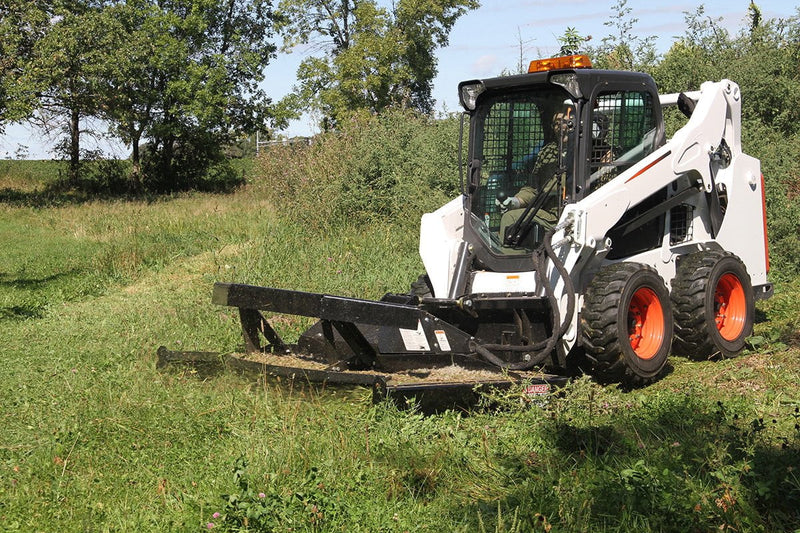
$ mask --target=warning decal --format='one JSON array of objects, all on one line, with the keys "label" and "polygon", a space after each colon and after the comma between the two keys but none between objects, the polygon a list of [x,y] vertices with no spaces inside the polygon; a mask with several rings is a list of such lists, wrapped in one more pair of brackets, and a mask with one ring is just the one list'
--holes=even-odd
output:
[{"label": "warning decal", "polygon": [[447,352],[451,351],[451,348],[445,332],[444,330],[435,330],[434,333],[436,337],[439,347],[441,351]]},{"label": "warning decal", "polygon": [[421,321],[418,321],[418,326],[416,330],[399,328],[399,330],[404,346],[407,351],[430,351],[430,347],[423,328],[422,327]]}]

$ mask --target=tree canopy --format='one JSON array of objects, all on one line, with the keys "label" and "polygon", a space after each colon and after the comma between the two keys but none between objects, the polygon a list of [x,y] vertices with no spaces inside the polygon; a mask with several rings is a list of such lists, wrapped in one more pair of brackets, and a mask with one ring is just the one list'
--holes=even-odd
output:
[{"label": "tree canopy", "polygon": [[150,140],[147,165],[151,173],[173,182],[189,185],[211,164],[220,159],[220,145],[231,141],[239,131],[252,131],[265,125],[270,118],[270,98],[257,86],[264,78],[264,68],[275,53],[276,46],[271,43],[273,13],[267,0],[162,0],[156,3],[142,0],[131,0],[110,5],[106,10],[119,27],[119,43],[105,83],[106,104],[101,115],[111,123],[118,136],[133,147],[134,180],[140,172],[138,145],[143,136]]},{"label": "tree canopy", "polygon": [[436,50],[448,43],[449,33],[458,18],[469,10],[479,7],[477,0],[400,0],[393,2],[391,8],[383,7],[373,0],[282,0],[278,6],[282,21],[280,27],[284,40],[284,51],[302,44],[317,50],[320,54],[303,60],[297,72],[298,84],[289,99],[296,109],[314,108],[320,110],[325,118],[323,126],[329,127],[348,114],[358,111],[378,112],[391,106],[410,108],[426,113],[433,109],[432,81],[437,72]]},{"label": "tree canopy", "polygon": [[30,117],[66,132],[63,152],[70,158],[70,177],[75,177],[81,155],[80,138],[87,116],[105,119],[115,137],[132,147],[131,188],[141,187],[142,169],[139,146],[143,138],[149,140],[146,162],[149,178],[186,186],[222,159],[220,146],[242,132],[263,127],[270,119],[270,100],[258,86],[264,77],[264,69],[277,50],[271,41],[274,16],[270,0],[62,0],[54,3],[12,0],[2,13],[2,67],[0,123]]},{"label": "tree canopy", "polygon": [[49,23],[48,2],[41,0],[5,0],[0,5],[0,134],[5,124],[29,116],[35,107],[35,91],[24,83],[23,76],[26,66],[32,55],[34,43],[44,34]]}]

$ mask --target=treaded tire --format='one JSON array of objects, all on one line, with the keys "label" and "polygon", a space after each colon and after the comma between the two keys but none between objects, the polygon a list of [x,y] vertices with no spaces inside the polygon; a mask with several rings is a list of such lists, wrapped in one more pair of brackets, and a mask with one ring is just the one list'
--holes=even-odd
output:
[{"label": "treaded tire", "polygon": [[672,297],[675,327],[675,352],[697,360],[704,360],[718,356],[731,357],[738,355],[744,349],[746,338],[752,333],[754,318],[754,297],[751,282],[745,266],[735,254],[722,251],[702,251],[688,255],[680,261],[675,278],[672,283]]},{"label": "treaded tire", "polygon": [[416,281],[411,283],[409,294],[416,296],[420,299],[433,297],[433,289],[428,274],[421,274]]},{"label": "treaded tire", "polygon": [[669,293],[664,282],[654,269],[646,265],[635,263],[616,263],[601,269],[591,282],[585,294],[581,317],[583,344],[586,355],[592,364],[592,372],[599,380],[607,382],[618,382],[631,387],[643,386],[655,380],[664,368],[669,354],[672,339],[673,321]]}]

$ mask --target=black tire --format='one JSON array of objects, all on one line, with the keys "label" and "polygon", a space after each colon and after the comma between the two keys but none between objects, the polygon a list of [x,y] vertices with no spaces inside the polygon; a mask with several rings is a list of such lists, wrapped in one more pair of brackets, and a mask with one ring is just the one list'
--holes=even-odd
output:
[{"label": "black tire", "polygon": [[754,318],[754,298],[750,277],[742,261],[732,253],[720,251],[704,251],[691,254],[683,258],[678,265],[676,276],[672,283],[672,297],[675,327],[674,352],[694,359],[703,360],[719,356],[730,357],[738,355],[745,347],[746,338],[752,334]]},{"label": "black tire", "polygon": [[672,340],[673,322],[669,293],[664,282],[654,269],[646,265],[635,263],[618,263],[602,268],[591,282],[585,294],[581,317],[583,344],[587,358],[591,361],[592,372],[599,380],[607,382],[619,382],[632,387],[645,385],[657,379],[666,364]]},{"label": "black tire", "polygon": [[419,276],[417,280],[411,284],[409,294],[416,296],[421,300],[423,298],[433,298],[433,290],[428,274],[424,274]]}]

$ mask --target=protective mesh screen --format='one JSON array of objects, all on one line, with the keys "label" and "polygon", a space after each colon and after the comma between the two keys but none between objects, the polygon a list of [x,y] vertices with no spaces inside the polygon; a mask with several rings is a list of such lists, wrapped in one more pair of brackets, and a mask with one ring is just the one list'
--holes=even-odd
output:
[{"label": "protective mesh screen", "polygon": [[489,175],[482,192],[480,202],[487,225],[495,231],[499,228],[501,215],[495,204],[498,193],[502,191],[511,196],[524,185],[530,185],[531,171],[537,155],[545,141],[541,112],[535,103],[522,101],[500,102],[493,105],[484,122],[482,170]]},{"label": "protective mesh screen", "polygon": [[602,176],[591,184],[594,189],[611,179],[651,152],[654,147],[655,120],[651,95],[645,92],[635,92],[617,91],[601,93],[595,101],[592,122],[592,144],[590,154],[590,174],[601,171]]},{"label": "protective mesh screen", "polygon": [[693,206],[684,204],[675,207],[670,210],[670,244],[673,245],[686,241],[692,237]]}]

